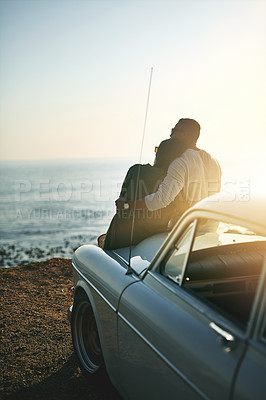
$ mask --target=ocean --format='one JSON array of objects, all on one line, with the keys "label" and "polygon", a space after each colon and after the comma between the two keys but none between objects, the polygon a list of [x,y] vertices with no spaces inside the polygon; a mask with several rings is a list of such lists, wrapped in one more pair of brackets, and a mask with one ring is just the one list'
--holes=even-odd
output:
[{"label": "ocean", "polygon": [[35,261],[39,261],[54,257],[71,258],[75,249],[83,244],[96,244],[98,235],[105,233],[111,219],[115,212],[114,200],[118,197],[123,179],[133,160],[123,159],[83,159],[81,160],[17,161],[1,162],[0,167],[0,267],[7,267],[21,265]]},{"label": "ocean", "polygon": [[[95,159],[32,161],[8,161],[0,163],[0,267],[7,267],[25,264],[31,262],[45,260],[55,257],[71,258],[75,249],[83,244],[96,244],[98,236],[106,231],[111,219],[115,212],[115,200],[119,194],[121,185],[128,168],[138,161],[122,159]],[[255,182],[261,182],[253,178],[258,176],[258,170],[251,173],[251,163],[227,159],[220,161],[223,172],[223,189],[228,192],[239,191],[242,201],[248,201]]]}]

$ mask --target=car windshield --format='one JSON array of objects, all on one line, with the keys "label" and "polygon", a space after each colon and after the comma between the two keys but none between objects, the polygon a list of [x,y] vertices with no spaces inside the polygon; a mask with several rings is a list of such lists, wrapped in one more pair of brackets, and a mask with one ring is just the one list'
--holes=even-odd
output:
[{"label": "car windshield", "polygon": [[265,237],[256,234],[256,233],[245,227],[222,222],[207,220],[200,220],[198,223],[197,235],[197,239],[194,243],[193,250],[200,250],[201,248],[219,246],[248,242],[252,241],[265,241]]},{"label": "car windshield", "polygon": [[[255,233],[248,229],[244,227],[242,227],[235,225],[228,225],[227,223],[227,227],[224,228],[225,232],[223,233],[234,233],[244,235],[256,235]],[[226,225],[225,223],[224,225]]]}]

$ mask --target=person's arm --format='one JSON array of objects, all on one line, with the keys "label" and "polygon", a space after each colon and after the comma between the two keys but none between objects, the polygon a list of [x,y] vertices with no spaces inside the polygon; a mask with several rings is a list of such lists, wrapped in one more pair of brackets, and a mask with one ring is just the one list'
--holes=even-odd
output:
[{"label": "person's arm", "polygon": [[146,196],[143,200],[145,201],[145,205],[148,210],[153,211],[163,208],[169,205],[176,197],[183,188],[187,173],[186,163],[184,159],[181,157],[172,162],[170,165],[166,176],[156,192],[152,194]]},{"label": "person's arm", "polygon": [[[126,202],[124,198],[120,197],[115,201],[115,202],[117,210],[121,210],[125,209],[124,205],[127,204],[129,205],[129,209],[133,210],[134,208],[134,201],[132,200]],[[140,200],[136,200],[135,209],[138,210],[147,210],[147,207],[144,199],[138,199]]]},{"label": "person's arm", "polygon": [[[138,168],[138,164],[136,164],[129,168],[129,170],[127,172],[126,176],[124,179],[119,196],[119,197],[115,202],[116,208],[117,210],[121,210],[125,209],[124,205],[125,203],[128,204],[127,199],[128,199],[128,195],[130,195],[130,188],[132,191],[132,182],[134,178],[134,173],[135,175],[136,168]],[[128,192],[129,189],[129,194]]]},{"label": "person's arm", "polygon": [[[135,209],[138,210],[147,210],[147,206],[146,205],[144,197],[143,199],[136,200],[135,205]],[[130,209],[134,209],[134,201],[128,201],[128,202]]]}]

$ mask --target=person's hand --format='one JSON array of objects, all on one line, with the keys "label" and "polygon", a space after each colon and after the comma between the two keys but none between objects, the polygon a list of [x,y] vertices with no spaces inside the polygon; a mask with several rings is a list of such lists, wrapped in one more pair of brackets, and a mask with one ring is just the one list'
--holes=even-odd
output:
[{"label": "person's hand", "polygon": [[123,198],[118,198],[115,202],[117,211],[119,210],[123,210],[124,208],[125,199]]}]

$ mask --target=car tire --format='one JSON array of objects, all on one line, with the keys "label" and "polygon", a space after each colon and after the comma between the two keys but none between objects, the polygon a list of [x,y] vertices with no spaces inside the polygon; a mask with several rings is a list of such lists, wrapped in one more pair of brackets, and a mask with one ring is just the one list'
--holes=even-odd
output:
[{"label": "car tire", "polygon": [[98,330],[93,310],[88,298],[85,293],[81,293],[75,298],[73,308],[71,322],[71,330],[73,346],[82,369],[91,376],[98,377],[104,373],[105,369],[103,356],[100,341]]}]

